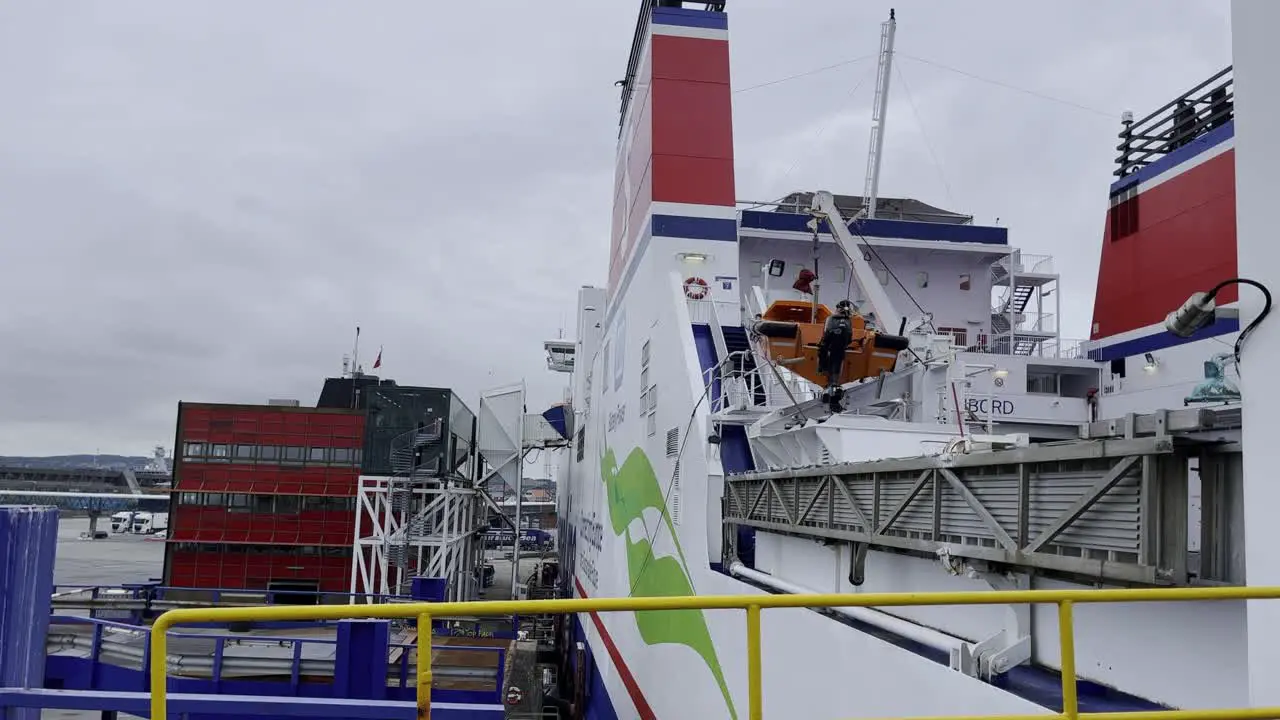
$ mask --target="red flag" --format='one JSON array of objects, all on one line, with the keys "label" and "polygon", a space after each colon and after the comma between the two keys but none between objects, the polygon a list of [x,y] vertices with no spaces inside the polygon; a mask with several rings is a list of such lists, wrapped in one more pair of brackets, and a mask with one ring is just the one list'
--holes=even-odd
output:
[{"label": "red flag", "polygon": [[380,367],[381,363],[382,348],[380,346],[379,352],[372,367],[373,369],[377,369]]}]

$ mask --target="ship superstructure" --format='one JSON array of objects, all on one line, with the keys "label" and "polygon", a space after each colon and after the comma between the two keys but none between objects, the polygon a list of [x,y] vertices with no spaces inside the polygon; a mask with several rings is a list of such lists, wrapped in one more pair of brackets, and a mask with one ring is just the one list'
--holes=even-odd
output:
[{"label": "ship superstructure", "polygon": [[[609,286],[579,290],[577,338],[548,347],[551,368],[573,373],[574,452],[559,478],[566,591],[581,597],[800,592],[864,592],[1237,584],[1243,582],[1238,409],[1139,405],[1107,415],[1101,401],[1113,395],[1098,344],[1063,339],[1058,328],[1058,280],[1050,258],[1023,253],[1009,242],[1010,231],[914,199],[880,197],[872,177],[861,197],[807,189],[761,208],[735,209],[726,14],[720,10],[644,2],[624,86]],[[1059,642],[1052,610],[990,606],[784,613],[763,625],[765,709],[807,717],[1050,712],[1063,702],[1053,689]],[[1094,710],[1215,707],[1246,703],[1244,605],[1222,604],[1092,608],[1077,619],[1077,673],[1091,688],[1081,702]],[[746,703],[742,618],[729,613],[672,611],[583,616],[573,628],[586,654],[588,717],[739,717]],[[857,306],[859,327],[903,340],[891,362],[843,380],[838,399],[813,380],[804,332],[844,298]],[[1163,312],[1177,308],[1196,287],[1179,287]],[[882,44],[882,71],[893,50]],[[850,355],[881,350],[872,342]]]}]

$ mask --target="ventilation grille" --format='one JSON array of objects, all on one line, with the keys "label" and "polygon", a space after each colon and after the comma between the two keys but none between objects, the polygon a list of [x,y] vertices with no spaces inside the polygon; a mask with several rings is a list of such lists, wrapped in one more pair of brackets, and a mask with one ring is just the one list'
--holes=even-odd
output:
[{"label": "ventilation grille", "polygon": [[680,525],[681,511],[681,483],[679,461],[673,462],[671,495],[669,512],[674,525]]},{"label": "ventilation grille", "polygon": [[677,455],[679,450],[679,427],[674,427],[666,430],[665,453],[667,457],[673,457]]}]

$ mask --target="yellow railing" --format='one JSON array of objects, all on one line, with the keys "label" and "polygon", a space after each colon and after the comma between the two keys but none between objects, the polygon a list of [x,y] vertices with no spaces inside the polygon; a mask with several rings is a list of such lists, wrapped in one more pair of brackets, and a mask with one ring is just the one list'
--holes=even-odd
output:
[{"label": "yellow railing", "polygon": [[[1247,600],[1280,599],[1280,587],[1222,587],[1161,589],[842,594],[705,596],[392,604],[384,605],[274,606],[169,610],[156,619],[151,633],[151,719],[166,720],[167,630],[179,624],[213,622],[417,618],[420,628],[429,628],[433,616],[490,616],[691,609],[716,610],[745,610],[748,658],[749,720],[763,719],[760,618],[763,608],[869,607],[1014,604],[1056,604],[1058,608],[1063,706],[1060,718],[1094,720],[1239,720],[1280,718],[1280,707],[1104,713],[1079,713],[1074,648],[1073,605],[1090,603]],[[429,720],[431,681],[430,652],[431,632],[418,633],[417,701],[419,718]],[[947,716],[928,720],[1041,720],[1055,716],[1053,715]]]}]

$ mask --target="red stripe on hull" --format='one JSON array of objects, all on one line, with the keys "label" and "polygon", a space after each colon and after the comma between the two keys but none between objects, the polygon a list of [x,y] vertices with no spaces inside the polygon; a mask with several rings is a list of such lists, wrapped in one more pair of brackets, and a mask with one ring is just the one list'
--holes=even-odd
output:
[{"label": "red stripe on hull", "polygon": [[[1111,221],[1106,222],[1100,261],[1091,339],[1100,339],[1162,322],[1168,313],[1182,304],[1193,292],[1205,290],[1221,280],[1237,276],[1234,150],[1230,150],[1138,195],[1138,230],[1113,241]],[[1239,294],[1233,286],[1219,293],[1218,303],[1234,302]]]},{"label": "red stripe on hull", "polygon": [[[593,624],[599,634],[609,656],[617,670],[622,681],[637,710],[637,715],[643,720],[656,720],[656,716],[645,698],[635,678],[623,660],[621,653],[606,629],[597,612],[588,612]],[[575,578],[574,582],[579,595],[584,598],[589,597],[579,581]]]}]

